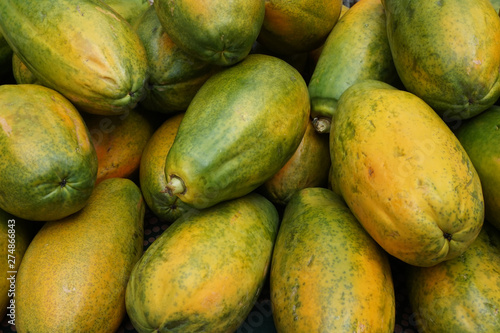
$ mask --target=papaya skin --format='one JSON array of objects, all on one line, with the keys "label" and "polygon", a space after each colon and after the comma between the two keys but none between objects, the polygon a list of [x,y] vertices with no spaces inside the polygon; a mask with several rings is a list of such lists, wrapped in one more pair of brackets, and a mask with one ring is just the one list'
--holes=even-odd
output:
[{"label": "papaya skin", "polygon": [[295,193],[286,207],[275,244],[271,266],[270,278],[271,298],[274,320],[278,332],[394,332],[395,318],[395,298],[390,266],[387,255],[367,233],[352,214],[340,196],[325,188],[307,188]]},{"label": "papaya skin", "polygon": [[500,325],[500,319],[497,312],[500,307],[500,285],[498,281],[498,273],[500,269],[500,232],[488,223],[485,223],[479,235],[469,248],[457,258],[444,262],[432,267],[408,267],[405,273],[409,294],[409,301],[415,315],[415,323],[420,332],[436,333],[447,332],[461,333],[474,332],[497,332]]},{"label": "papaya skin", "polygon": [[125,290],[131,270],[142,254],[143,246],[143,223],[145,207],[139,188],[131,180],[120,178],[112,178],[104,181],[97,185],[88,205],[79,212],[61,220],[46,223],[37,234],[28,247],[18,272],[15,298],[17,307],[16,326],[18,332],[116,332],[125,316]]},{"label": "papaya skin", "polygon": [[120,115],[134,107],[140,99],[144,96],[147,66],[146,52],[140,40],[128,22],[107,5],[99,0],[83,0],[78,2],[63,0],[46,2],[18,0],[7,0],[0,3],[0,30],[13,50],[43,85],[58,91],[72,102],[80,110],[103,115]]},{"label": "papaya skin", "polygon": [[309,116],[310,106],[306,83],[297,70],[283,60],[271,56],[259,54],[250,54],[241,62],[214,75],[201,87],[186,111],[173,144],[166,158],[165,171],[167,178],[167,190],[192,207],[202,209],[222,201],[231,199],[247,194],[256,189],[281,168],[295,152],[305,132]]},{"label": "papaya skin", "polygon": [[24,219],[39,221],[56,220],[67,216],[83,208],[93,191],[97,174],[97,156],[87,128],[80,114],[69,101],[56,91],[39,85],[29,84],[0,85],[0,156],[0,175],[0,207],[10,213]]},{"label": "papaya skin", "polygon": [[382,0],[387,16],[387,33],[395,65],[399,76],[406,89],[421,98],[435,110],[446,122],[473,117],[493,105],[500,95],[499,69],[500,65],[500,21],[498,15],[489,0],[436,1]]},{"label": "papaya skin", "polygon": [[423,100],[408,92],[400,90],[380,81],[368,80],[356,84],[347,89],[340,99],[330,135],[330,149],[333,169],[332,188],[338,189],[358,220],[375,240],[390,254],[409,264],[417,266],[431,266],[456,257],[466,250],[478,235],[484,220],[484,201],[479,176],[465,150],[446,124]]},{"label": "papaya skin", "polygon": [[481,180],[485,205],[485,214],[486,220],[500,230],[500,130],[500,106],[494,105],[475,117],[463,121],[460,126],[455,132],[457,137],[468,154]]},{"label": "papaya skin", "polygon": [[279,219],[277,210],[269,201],[260,195],[254,193],[199,211],[193,210],[183,215],[166,229],[151,245],[134,268],[127,286],[126,297],[127,312],[132,323],[138,332],[211,332],[232,333],[242,324],[258,298],[271,261],[272,251],[278,228]]}]

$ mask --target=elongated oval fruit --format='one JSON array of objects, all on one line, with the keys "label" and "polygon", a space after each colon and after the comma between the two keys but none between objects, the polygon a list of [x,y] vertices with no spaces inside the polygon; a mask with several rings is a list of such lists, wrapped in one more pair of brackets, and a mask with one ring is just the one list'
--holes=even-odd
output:
[{"label": "elongated oval fruit", "polygon": [[65,0],[44,1],[24,0],[6,0],[0,2],[0,31],[14,51],[42,84],[59,92],[80,109],[97,114],[121,114],[134,107],[144,94],[147,66],[147,60],[143,44],[128,22],[100,0],[83,0],[79,1]]},{"label": "elongated oval fruit", "polygon": [[241,62],[216,74],[206,81],[193,99],[185,113],[174,142],[166,158],[165,172],[168,181],[167,189],[178,196],[184,202],[196,208],[205,208],[222,201],[238,197],[249,193],[261,185],[269,178],[282,168],[298,147],[305,132],[309,117],[310,106],[306,83],[297,70],[283,60],[271,56],[259,54],[251,54]]},{"label": "elongated oval fruit", "polygon": [[463,121],[460,126],[455,132],[455,134],[466,151],[479,175],[481,182],[485,204],[485,218],[500,231],[500,106],[494,104],[492,107],[473,118]]},{"label": "elongated oval fruit", "polygon": [[207,332],[232,333],[242,324],[257,300],[266,277],[278,228],[279,219],[277,210],[268,200],[255,192],[246,196],[225,202],[200,211],[192,210],[179,218],[160,235],[145,252],[134,268],[127,286],[126,295],[127,312],[135,328],[140,332]]},{"label": "elongated oval fruit", "polygon": [[264,19],[265,7],[265,0],[211,0],[207,1],[191,0],[154,0],[154,6],[161,24],[174,43],[188,53],[200,59],[217,65],[226,66],[232,65],[240,61],[249,54],[253,44],[257,38]]},{"label": "elongated oval fruit", "polygon": [[417,266],[431,266],[456,257],[466,250],[478,235],[484,220],[484,202],[480,179],[468,155],[448,126],[424,101],[413,94],[400,90],[380,81],[368,80],[353,85],[344,92],[340,99],[330,135],[330,148],[333,171],[332,187],[338,189],[355,216],[370,234],[387,252],[405,262]]},{"label": "elongated oval fruit", "polygon": [[97,185],[87,206],[77,213],[63,219],[46,223],[31,242],[23,258],[16,283],[16,302],[17,308],[16,327],[18,332],[51,332],[116,332],[125,315],[125,289],[133,267],[143,253],[143,223],[145,207],[139,188],[130,180],[122,178],[113,178],[105,180]]},{"label": "elongated oval fruit", "polygon": [[286,206],[274,248],[270,276],[270,291],[274,320],[278,332],[380,332],[393,333],[395,323],[395,296],[390,267],[387,255],[362,227],[339,196],[324,188],[306,188],[296,193]]},{"label": "elongated oval fruit", "polygon": [[431,333],[452,332],[457,333],[480,332],[496,333],[500,328],[500,318],[498,314],[500,307],[500,285],[498,276],[500,269],[500,231],[495,229],[491,224],[485,223],[479,235],[467,250],[458,257],[431,267],[418,267],[410,266],[405,273],[408,286],[410,304],[415,315],[414,319],[419,332]]},{"label": "elongated oval fruit", "polygon": [[382,0],[387,18],[387,34],[395,66],[402,82],[407,90],[421,98],[428,104],[446,121],[471,118],[493,105],[500,95],[500,20],[490,1],[484,0],[441,1],[429,0],[417,1],[405,0]]},{"label": "elongated oval fruit", "polygon": [[341,94],[350,86],[355,83],[367,79],[373,79],[391,83],[397,75],[387,37],[386,20],[385,12],[380,0],[363,0],[358,2],[344,14],[333,28],[324,44],[308,86],[311,102],[311,117],[315,119],[316,131],[321,132],[329,132],[331,119]]},{"label": "elongated oval fruit", "polygon": [[80,114],[70,102],[55,90],[38,85],[30,84],[0,85],[0,179],[0,208],[16,216],[29,220],[43,221],[60,219],[76,212],[86,204],[94,188],[98,165],[97,156],[87,128]]}]

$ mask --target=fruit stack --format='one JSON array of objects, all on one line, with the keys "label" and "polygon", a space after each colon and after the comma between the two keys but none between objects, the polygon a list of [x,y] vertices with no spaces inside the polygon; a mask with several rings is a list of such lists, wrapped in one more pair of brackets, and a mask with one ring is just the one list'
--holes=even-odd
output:
[{"label": "fruit stack", "polygon": [[20,332],[396,332],[406,329],[422,332],[500,332],[500,30],[499,3],[487,0],[438,1],[434,0],[294,0],[153,0],[1,0],[0,5],[0,213],[3,282],[0,303],[5,329]]}]

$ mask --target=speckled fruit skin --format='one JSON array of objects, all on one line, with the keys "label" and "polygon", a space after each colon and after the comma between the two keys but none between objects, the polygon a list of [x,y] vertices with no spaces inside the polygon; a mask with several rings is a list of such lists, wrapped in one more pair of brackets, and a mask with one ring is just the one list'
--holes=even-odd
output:
[{"label": "speckled fruit skin", "polygon": [[421,98],[447,121],[458,119],[467,119],[476,115],[493,105],[500,95],[500,20],[490,1],[484,0],[441,1],[429,0],[422,1],[398,0],[382,0],[387,15],[387,33],[395,65],[400,78],[406,89]]},{"label": "speckled fruit skin", "polygon": [[19,333],[35,332],[39,333],[68,332],[116,332],[125,315],[125,290],[132,268],[142,254],[143,244],[143,223],[145,207],[139,188],[130,180],[122,178],[112,178],[104,181],[97,185],[87,206],[79,212],[61,220],[46,223],[30,243],[19,269],[16,284],[16,328]]},{"label": "speckled fruit skin", "polygon": [[220,67],[195,57],[183,51],[170,37],[161,25],[154,7],[150,7],[137,21],[134,27],[145,47],[148,61],[148,79],[145,99],[141,100],[140,105],[149,110],[169,114],[173,114],[180,111],[185,111],[196,93],[209,77],[218,71]]},{"label": "speckled fruit skin", "polygon": [[240,61],[248,55],[259,33],[264,19],[265,7],[265,0],[213,0],[209,1],[189,0],[154,0],[154,6],[161,24],[174,43],[188,53],[200,59],[216,65],[225,66],[233,65]]},{"label": "speckled fruit skin", "polygon": [[140,162],[139,175],[140,186],[145,200],[148,206],[155,215],[163,221],[172,222],[178,218],[185,212],[191,208],[174,195],[170,195],[166,190],[167,180],[164,170],[166,157],[177,134],[178,127],[183,118],[184,113],[180,113],[165,120],[161,126],[156,130],[148,141],[143,151]]},{"label": "speckled fruit skin", "polygon": [[221,203],[215,206],[198,211],[193,210],[183,215],[164,231],[151,245],[134,268],[127,287],[126,296],[127,313],[138,332],[207,332],[232,333],[242,324],[258,298],[268,270],[279,222],[278,212],[272,203],[259,194],[252,193],[242,197]]},{"label": "speckled fruit skin", "polygon": [[[323,121],[330,121],[335,110],[340,96],[348,87],[357,82],[367,79],[373,79],[391,83],[397,77],[387,36],[385,12],[380,0],[361,0],[346,12],[333,28],[323,46],[322,50],[308,86],[311,102],[311,117],[327,118]],[[327,126],[323,132],[328,132],[331,127]]]},{"label": "speckled fruit skin", "polygon": [[393,333],[395,324],[395,296],[388,256],[366,232],[347,207],[340,196],[325,188],[306,188],[296,193],[286,206],[274,248],[270,276],[271,300],[275,325],[278,332],[378,332]]},{"label": "speckled fruit skin", "polygon": [[128,22],[103,2],[96,0],[81,0],[77,1],[67,0],[45,1],[21,0],[5,0],[0,3],[0,31],[14,51],[39,80],[42,84],[59,92],[67,98],[81,110],[104,115],[121,114],[134,107],[144,94],[144,85],[146,80],[147,62],[144,46]]},{"label": "speckled fruit skin", "polygon": [[498,332],[500,328],[500,318],[498,314],[500,307],[500,284],[498,274],[500,270],[500,231],[486,222],[479,235],[469,248],[457,258],[444,262],[432,267],[409,267],[405,273],[408,285],[410,304],[415,314],[414,319],[419,332],[428,333],[454,332],[459,333],[477,332],[492,333]]},{"label": "speckled fruit skin", "polygon": [[418,266],[430,266],[456,257],[466,250],[478,235],[484,220],[484,203],[480,179],[468,155],[448,126],[423,100],[408,92],[400,90],[380,81],[368,80],[353,85],[344,92],[340,99],[330,135],[330,149],[333,169],[332,186],[335,193],[340,193],[356,217],[374,239],[390,254],[407,263]]},{"label": "speckled fruit skin", "polygon": [[486,220],[500,230],[500,106],[494,105],[477,116],[461,123],[455,133],[471,160],[478,174],[481,181],[485,206],[485,214]]},{"label": "speckled fruit skin", "polygon": [[283,167],[299,146],[309,120],[310,103],[306,83],[298,71],[283,60],[275,57],[261,54],[251,54],[239,63],[212,76],[199,90],[186,111],[173,144],[166,158],[165,172],[169,185],[174,178],[182,180],[184,190],[178,191],[174,188],[172,190],[182,201],[198,209],[206,208],[222,201],[232,199],[250,193]]},{"label": "speckled fruit skin", "polygon": [[128,22],[133,26],[137,20],[141,17],[143,13],[147,11],[152,5],[149,0],[101,0],[108,5],[119,14]]},{"label": "speckled fruit skin", "polygon": [[60,219],[74,213],[84,207],[94,188],[97,172],[97,156],[91,141],[89,132],[80,114],[69,101],[56,91],[39,85],[22,84],[0,85],[0,157],[0,207],[10,213],[25,219],[41,221]]}]

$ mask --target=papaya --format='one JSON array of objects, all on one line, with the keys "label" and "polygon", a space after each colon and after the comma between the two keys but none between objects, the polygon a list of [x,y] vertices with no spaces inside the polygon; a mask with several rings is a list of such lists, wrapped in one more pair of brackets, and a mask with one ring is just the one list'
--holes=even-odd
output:
[{"label": "papaya", "polygon": [[0,85],[0,157],[0,208],[20,218],[37,221],[56,220],[74,213],[85,206],[94,188],[98,165],[96,152],[90,138],[90,134],[78,110],[63,96],[56,91],[40,85],[27,84]]},{"label": "papaya", "polygon": [[261,54],[251,54],[239,63],[211,76],[200,89],[191,102],[180,125],[175,139],[166,157],[165,172],[167,179],[167,190],[187,204],[198,209],[206,208],[222,201],[236,198],[247,194],[256,189],[281,169],[296,151],[305,132],[309,119],[310,103],[306,84],[299,72],[285,61],[275,57]]},{"label": "papaya", "polygon": [[17,84],[37,84],[41,85],[41,83],[31,71],[27,67],[15,53],[13,53],[11,62],[12,66],[12,70],[14,78]]},{"label": "papaya", "polygon": [[342,16],[327,37],[308,85],[311,102],[311,116],[314,120],[316,130],[321,133],[329,132],[331,125],[331,119],[341,94],[352,84],[367,79],[372,79],[392,83],[397,75],[393,61],[387,36],[385,11],[380,0],[360,0],[346,14]]},{"label": "papaya", "polygon": [[192,210],[183,215],[172,224],[150,245],[134,268],[126,289],[126,307],[129,318],[138,332],[205,332],[232,333],[242,324],[258,298],[266,277],[271,260],[273,246],[278,230],[279,217],[276,209],[272,203],[257,193],[251,193],[245,196],[224,202],[202,210]]},{"label": "papaya", "polygon": [[0,287],[0,320],[6,317],[6,313],[9,321],[15,322],[16,312],[16,306],[14,298],[17,272],[24,255],[29,244],[39,228],[31,222],[19,218],[0,209],[0,254],[3,259],[0,263],[0,268],[4,274],[5,278],[1,280]]},{"label": "papaya", "polygon": [[148,78],[145,98],[139,104],[146,109],[169,114],[186,110],[190,102],[201,86],[219,67],[186,53],[175,44],[162,27],[155,10],[151,5],[137,21],[134,27],[145,47],[148,61]]},{"label": "papaya", "polygon": [[500,319],[497,312],[500,307],[500,284],[498,280],[498,273],[500,269],[500,231],[496,229],[490,224],[486,222],[477,238],[466,251],[456,258],[431,267],[408,267],[405,273],[408,286],[409,301],[414,313],[414,322],[420,332],[452,332],[456,333],[477,332],[498,332],[500,328]]},{"label": "papaya", "polygon": [[397,89],[386,83],[374,80],[367,80],[352,85],[341,96],[334,115],[330,137],[330,148],[333,171],[332,187],[337,188],[357,219],[369,233],[388,253],[406,263],[417,266],[431,266],[458,256],[468,248],[480,232],[484,219],[484,202],[481,184],[478,174],[465,150],[449,127],[428,104],[412,93]]},{"label": "papaya", "polygon": [[170,195],[166,189],[167,182],[165,172],[165,161],[168,153],[177,134],[178,129],[185,113],[179,113],[165,120],[162,124],[153,134],[146,144],[141,157],[139,171],[139,181],[141,190],[145,201],[150,210],[162,221],[173,222],[191,208],[183,202],[176,195]]},{"label": "papaya", "polygon": [[98,0],[81,0],[76,3],[71,0],[37,1],[30,0],[8,0],[0,2],[0,30],[13,50],[43,85],[55,90],[67,98],[80,110],[103,115],[120,115],[134,107],[144,95],[147,70],[147,59],[143,44],[128,22],[102,1]]},{"label": "papaya", "polygon": [[500,21],[498,15],[489,0],[434,1],[382,0],[386,13],[388,38],[396,70],[406,90],[421,98],[439,114],[446,122],[471,118],[493,105],[500,96]]},{"label": "papaya", "polygon": [[265,9],[265,0],[234,0],[230,1],[220,0],[203,1],[191,0],[154,0],[154,6],[161,24],[172,41],[186,52],[202,60],[221,66],[229,66],[237,63],[248,55],[254,42],[257,38],[264,19]]},{"label": "papaya", "polygon": [[137,20],[141,17],[143,13],[149,9],[152,5],[153,0],[101,0],[113,9],[117,13],[122,16],[125,20],[133,26]]},{"label": "papaya", "polygon": [[132,268],[143,253],[143,224],[145,207],[139,187],[130,180],[122,178],[111,178],[103,181],[97,185],[87,206],[75,214],[60,220],[45,223],[29,245],[18,272],[15,301],[17,306],[16,328],[18,332],[116,332],[126,314],[125,303],[125,290]]},{"label": "papaya", "polygon": [[328,136],[317,133],[314,128],[311,121],[309,120],[305,133],[299,146],[295,152],[282,168],[262,185],[263,194],[272,202],[277,205],[286,205],[294,193],[302,189],[310,187],[327,187],[328,183],[328,176],[331,163]]},{"label": "papaya", "polygon": [[395,295],[390,266],[386,252],[372,239],[355,218],[340,196],[325,188],[311,187],[296,192],[286,206],[273,251],[270,275],[270,293],[274,320],[277,332],[394,332],[395,320]]},{"label": "papaya", "polygon": [[154,125],[151,119],[137,108],[135,108],[122,115],[111,116],[107,116],[91,114],[83,114],[82,116],[89,131],[91,139],[97,155],[98,165],[96,180],[96,184],[105,179],[114,177],[127,178],[133,178],[138,172],[141,158],[143,150],[154,131]]},{"label": "papaya", "polygon": [[294,1],[278,0],[265,0],[265,14],[261,29],[257,40],[272,51],[278,54],[283,54],[306,53],[313,50],[321,45],[325,40],[337,21],[340,15],[343,2],[340,0],[298,0]]},{"label": "papaya", "polygon": [[485,206],[485,218],[500,231],[500,130],[500,106],[494,105],[480,114],[470,119],[464,120],[454,132],[470,158],[480,178],[482,187]]}]

